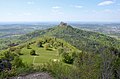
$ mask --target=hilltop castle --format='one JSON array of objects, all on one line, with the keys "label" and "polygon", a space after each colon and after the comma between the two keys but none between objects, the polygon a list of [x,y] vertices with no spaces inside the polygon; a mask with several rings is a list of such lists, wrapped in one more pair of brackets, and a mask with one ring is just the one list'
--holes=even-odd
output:
[{"label": "hilltop castle", "polygon": [[67,23],[61,22],[60,22],[59,26],[62,27],[68,26]]}]

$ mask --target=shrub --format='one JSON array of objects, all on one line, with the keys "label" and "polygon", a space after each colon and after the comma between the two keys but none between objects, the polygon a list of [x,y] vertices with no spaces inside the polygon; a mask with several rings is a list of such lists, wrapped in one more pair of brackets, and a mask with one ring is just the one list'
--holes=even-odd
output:
[{"label": "shrub", "polygon": [[60,47],[59,49],[58,47],[58,54],[60,55],[64,53],[64,48]]},{"label": "shrub", "polygon": [[46,50],[50,50],[49,49],[50,44],[48,43],[47,44],[46,43],[44,47]]},{"label": "shrub", "polygon": [[21,59],[17,56],[16,56],[12,62],[12,65],[17,68],[19,67],[23,67],[24,65]]},{"label": "shrub", "polygon": [[73,57],[68,54],[70,53],[63,53],[62,56],[63,60],[62,58],[63,62],[70,64],[73,64],[74,59],[72,58]]},{"label": "shrub", "polygon": [[27,46],[25,45],[21,45],[20,44],[19,49],[21,49],[25,47]]},{"label": "shrub", "polygon": [[37,47],[44,47],[42,45],[42,41],[38,41],[37,43]]},{"label": "shrub", "polygon": [[[9,77],[16,76],[20,74],[24,74],[34,72],[35,70],[32,65],[28,65],[23,63],[21,59],[20,60],[19,56],[15,55],[15,54],[8,51],[7,51],[5,52],[4,52],[3,56],[0,60],[0,65],[1,69],[0,70],[2,69],[2,71],[0,71],[0,79],[8,79]],[[11,58],[12,56],[12,60]]]},{"label": "shrub", "polygon": [[30,53],[30,55],[36,55],[36,54],[35,50],[31,50]]},{"label": "shrub", "polygon": [[10,47],[9,50],[10,51],[12,52],[16,50],[18,48],[14,47]]},{"label": "shrub", "polygon": [[15,53],[19,55],[24,55],[21,53],[21,49],[19,48],[20,49],[16,49]]},{"label": "shrub", "polygon": [[14,59],[14,56],[16,56],[16,54],[12,53],[9,51],[5,51],[3,55],[3,59],[9,60],[10,61]]},{"label": "shrub", "polygon": [[52,62],[52,61],[48,63],[47,62],[46,66],[43,67],[48,71],[51,72],[51,73],[54,77],[56,79],[81,79],[80,76],[80,71],[77,67],[73,67],[72,65],[65,64],[62,62]]},{"label": "shrub", "polygon": [[26,45],[27,49],[31,49],[29,44]]},{"label": "shrub", "polygon": [[[27,64],[21,67],[19,67],[17,68],[13,67],[12,70],[8,71],[6,71],[0,72],[0,79],[9,79],[9,77],[15,77],[16,76],[22,74],[27,74],[32,73],[36,71],[33,67],[32,65],[27,65]],[[11,79],[12,78],[10,78],[10,79]]]}]

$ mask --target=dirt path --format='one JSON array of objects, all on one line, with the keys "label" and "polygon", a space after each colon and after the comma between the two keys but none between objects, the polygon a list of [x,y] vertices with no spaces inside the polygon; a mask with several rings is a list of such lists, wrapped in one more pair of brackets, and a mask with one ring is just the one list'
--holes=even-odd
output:
[{"label": "dirt path", "polygon": [[43,73],[35,73],[24,76],[21,76],[9,78],[6,79],[54,79],[47,73],[41,72]]},{"label": "dirt path", "polygon": [[33,65],[35,62],[35,60],[36,56],[34,56],[33,61]]}]

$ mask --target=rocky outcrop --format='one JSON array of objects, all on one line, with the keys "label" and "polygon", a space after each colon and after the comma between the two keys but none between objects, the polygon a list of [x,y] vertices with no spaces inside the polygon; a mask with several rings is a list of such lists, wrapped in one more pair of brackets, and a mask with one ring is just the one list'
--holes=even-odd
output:
[{"label": "rocky outcrop", "polygon": [[42,72],[40,73],[35,73],[24,76],[21,76],[9,78],[6,79],[54,79],[47,73]]}]

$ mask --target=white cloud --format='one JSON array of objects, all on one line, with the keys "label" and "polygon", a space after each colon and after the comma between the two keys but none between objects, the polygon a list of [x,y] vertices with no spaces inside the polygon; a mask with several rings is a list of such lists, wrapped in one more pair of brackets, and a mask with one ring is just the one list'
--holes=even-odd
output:
[{"label": "white cloud", "polygon": [[83,6],[76,5],[75,8],[83,8]]},{"label": "white cloud", "polygon": [[60,7],[61,8],[60,6],[56,6],[52,7],[52,13],[56,15],[60,15],[65,14],[61,11]]},{"label": "white cloud", "polygon": [[113,1],[105,1],[100,3],[99,2],[98,6],[103,6],[110,5],[114,3]]},{"label": "white cloud", "polygon": [[58,6],[55,6],[51,8],[56,9],[62,8]]},{"label": "white cloud", "polygon": [[26,3],[30,5],[33,4],[34,4],[34,2],[30,1]]},{"label": "white cloud", "polygon": [[52,14],[59,15],[65,14],[61,11],[61,7],[59,6],[53,6],[51,12],[52,10]]}]

